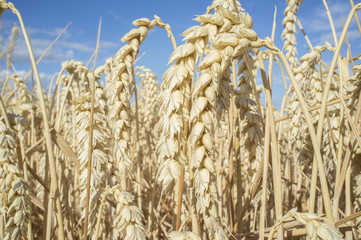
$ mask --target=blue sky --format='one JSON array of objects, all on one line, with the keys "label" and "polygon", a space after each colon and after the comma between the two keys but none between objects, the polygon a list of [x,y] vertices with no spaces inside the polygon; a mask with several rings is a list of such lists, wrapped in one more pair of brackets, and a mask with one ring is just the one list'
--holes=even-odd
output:
[{"label": "blue sky", "polygon": [[[82,0],[71,1],[67,0],[55,1],[36,0],[36,1],[17,0],[12,1],[22,14],[26,26],[31,36],[32,44],[37,59],[58,34],[68,23],[72,22],[67,31],[39,65],[39,69],[42,74],[45,89],[51,76],[61,68],[61,61],[75,59],[86,63],[95,49],[99,18],[102,17],[101,44],[98,60],[98,65],[103,64],[108,57],[112,57],[123,44],[119,39],[132,28],[131,24],[133,20],[143,17],[152,19],[154,14],[158,15],[165,23],[169,23],[179,45],[183,39],[179,36],[188,27],[199,24],[192,20],[196,15],[203,14],[212,1],[208,0],[185,0],[181,1],[167,0],[144,0],[132,1],[116,0],[96,1],[90,0],[86,1]],[[277,7],[277,26],[275,43],[281,49],[283,44],[281,39],[283,12],[286,6],[286,1],[276,0],[250,0],[241,2],[242,6],[251,16],[254,22],[254,29],[258,34],[260,38],[270,36],[272,27],[274,8]],[[159,80],[166,69],[168,60],[173,48],[164,30],[155,28],[148,35],[140,50],[140,54],[145,53],[137,65],[143,65],[153,70],[157,75]],[[320,45],[327,41],[334,44],[326,14],[321,0],[304,0],[298,15],[313,45]],[[334,19],[337,32],[342,31],[341,14],[346,19],[351,8],[348,0],[328,0],[330,11]],[[19,36],[14,53],[14,65],[20,73],[27,71],[30,67],[28,54],[22,36]],[[1,18],[1,34],[3,38],[3,49],[7,45],[12,26],[18,22],[15,16],[11,11],[6,11]],[[360,35],[354,20],[348,33],[354,56],[360,52]],[[283,94],[283,84],[278,71],[275,71],[274,79],[274,104],[279,107]],[[297,36],[299,51],[299,57],[306,53],[306,44],[300,31]],[[326,62],[331,61],[330,57],[326,55]],[[360,1],[354,0],[355,4]]]}]

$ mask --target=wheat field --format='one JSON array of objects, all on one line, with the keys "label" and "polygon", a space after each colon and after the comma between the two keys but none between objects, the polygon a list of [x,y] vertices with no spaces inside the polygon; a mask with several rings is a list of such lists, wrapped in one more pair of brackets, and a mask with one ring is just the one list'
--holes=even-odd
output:
[{"label": "wheat field", "polygon": [[[360,239],[361,233],[361,74],[360,53],[353,52],[348,42],[347,31],[353,18],[359,24],[356,12],[361,6],[350,1],[352,9],[345,21],[341,35],[337,37],[328,11],[334,42],[313,46],[302,27],[297,14],[303,0],[287,0],[282,23],[283,46],[274,45],[275,21],[271,36],[261,39],[253,28],[253,19],[237,0],[213,0],[210,6],[194,19],[194,26],[184,30],[182,42],[177,42],[172,33],[171,27],[159,17],[134,19],[133,28],[122,37],[123,44],[117,52],[105,62],[96,62],[99,45],[94,53],[94,66],[70,59],[62,63],[49,86],[42,86],[32,48],[21,13],[11,2],[0,0],[0,14],[10,10],[18,17],[19,27],[13,27],[8,48],[0,51],[0,58],[6,58],[7,68],[13,66],[12,56],[17,35],[22,31],[30,57],[32,69],[24,78],[15,73],[1,79],[0,114],[0,239],[61,239],[169,239],[173,240],[230,239],[298,239],[317,240]],[[174,49],[169,58],[168,68],[159,79],[151,69],[137,65],[141,45],[153,28],[160,28],[167,33]],[[281,71],[285,89],[282,105],[277,109],[272,102],[272,92],[274,69]],[[305,38],[308,44],[308,53],[298,56],[297,38]],[[32,75],[36,84],[32,90],[24,81]],[[325,53],[331,54],[331,62],[322,58]],[[347,46],[347,54],[343,57],[340,49]],[[328,9],[327,1],[323,0],[324,7]]]}]

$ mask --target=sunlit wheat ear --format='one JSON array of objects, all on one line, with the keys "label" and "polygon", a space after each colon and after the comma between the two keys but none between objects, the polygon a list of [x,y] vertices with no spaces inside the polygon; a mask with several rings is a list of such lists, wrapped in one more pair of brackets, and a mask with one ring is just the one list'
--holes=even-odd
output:
[{"label": "sunlit wheat ear", "polygon": [[[293,69],[295,77],[307,100],[308,105],[311,107],[321,104],[321,101],[323,93],[323,85],[326,83],[322,83],[321,78],[326,79],[321,74],[317,66],[321,60],[321,53],[326,50],[326,46],[316,46],[312,52],[306,54],[300,58],[301,65]],[[294,94],[291,98],[288,110],[293,116],[292,117],[290,125],[290,132],[289,139],[293,147],[293,150],[299,162],[300,166],[305,167],[305,170],[311,171],[311,166],[310,162],[313,152],[309,137],[308,130],[306,126],[304,117],[301,111],[299,103]],[[324,127],[323,150],[329,171],[333,169],[335,164],[335,148],[330,141],[332,132],[332,139],[338,139],[339,118],[339,111],[340,105],[338,104],[328,107],[328,113],[331,119],[329,127],[327,119],[325,119]],[[329,93],[328,98],[329,96],[328,102],[339,98],[339,88],[334,84]],[[319,110],[311,112],[315,123],[317,124],[319,117]],[[331,133],[329,128],[331,126]]]},{"label": "sunlit wheat ear", "polygon": [[25,84],[24,79],[17,75],[14,75],[10,78],[13,80],[18,91],[17,104],[17,109],[18,113],[26,118],[27,118],[30,113],[33,109],[32,108],[32,97],[27,85]]},{"label": "sunlit wheat ear", "polygon": [[277,220],[276,224],[271,228],[270,234],[268,238],[270,240],[281,224],[295,220],[304,225],[305,225],[308,237],[312,239],[319,239],[326,240],[330,239],[339,240],[343,239],[342,233],[335,227],[331,224],[323,217],[321,217],[313,213],[301,213],[297,212],[297,208],[293,208],[284,216]]},{"label": "sunlit wheat ear", "polygon": [[[93,232],[95,228],[97,209],[99,206],[99,198],[104,190],[109,170],[109,148],[107,144],[109,132],[104,124],[105,120],[105,115],[101,108],[102,103],[102,99],[100,98],[102,90],[98,83],[96,86],[93,129],[93,147],[92,168],[90,186],[90,203],[88,235],[93,236]],[[88,172],[87,163],[88,165],[89,144],[90,110],[91,106],[90,97],[91,88],[85,95],[75,100],[74,103],[76,119],[75,123],[77,127],[76,133],[77,153],[80,165],[80,188],[81,192],[80,199],[80,204],[82,210],[83,208],[82,218],[84,218],[84,208],[86,201],[86,189]],[[88,81],[89,85],[93,81],[97,81],[96,76],[90,72],[83,76],[83,80],[84,82]]]},{"label": "sunlit wheat ear", "polygon": [[303,0],[286,0],[286,1],[288,5],[284,11],[285,17],[282,22],[284,29],[282,33],[282,37],[285,42],[284,43],[284,47],[283,47],[286,52],[286,57],[292,69],[297,67],[299,63],[299,62],[296,56],[297,52],[296,44],[297,44],[296,36],[297,30],[297,25],[296,27],[297,19],[297,12],[299,8],[300,5],[302,4]]},{"label": "sunlit wheat ear", "polygon": [[7,52],[7,62],[6,60],[7,69],[10,69],[12,64],[12,56],[14,48],[16,43],[16,39],[20,32],[20,29],[16,26],[15,25],[12,29],[11,36],[10,34],[9,44]]},{"label": "sunlit wheat ear", "polygon": [[[238,112],[239,110],[240,126],[240,144],[241,152],[243,153],[248,165],[251,176],[255,173],[255,169],[258,169],[260,162],[260,157],[256,155],[262,151],[262,142],[263,136],[262,123],[262,119],[257,110],[256,97],[253,91],[251,82],[252,81],[252,76],[256,76],[257,69],[253,60],[252,61],[251,49],[247,49],[238,59],[240,63],[238,67],[238,76],[239,76],[235,102]],[[246,65],[246,58],[245,54],[247,54],[252,68],[250,72]]]},{"label": "sunlit wheat ear", "polygon": [[[60,100],[62,104],[64,101],[64,108],[61,114],[60,119],[61,117],[60,123],[61,129],[57,129],[62,133],[62,135],[68,142],[74,146],[76,146],[75,140],[76,132],[77,128],[75,122],[75,114],[74,105],[72,104],[75,99],[86,94],[90,92],[89,82],[86,76],[90,71],[87,67],[83,66],[82,62],[72,60],[70,61],[66,61],[62,63],[62,69],[64,69],[64,74],[59,78],[63,86],[60,93]],[[68,93],[67,90],[68,84],[72,84],[71,85]],[[66,71],[69,75],[64,75]]]},{"label": "sunlit wheat ear", "polygon": [[[361,173],[359,173],[355,176],[354,187],[353,192],[355,197],[354,204],[355,210],[361,211]],[[357,220],[356,218],[357,226],[360,227],[361,225],[361,220],[359,217]],[[358,154],[361,154],[361,151],[358,151]]]},{"label": "sunlit wheat ear", "polygon": [[174,231],[170,233],[168,237],[171,239],[169,240],[201,240],[201,238],[197,235],[192,232],[184,232]]},{"label": "sunlit wheat ear", "polygon": [[30,204],[27,193],[27,188],[28,188],[24,179],[22,170],[18,167],[19,161],[16,149],[17,147],[17,143],[15,139],[16,132],[6,127],[4,119],[1,116],[0,121],[0,175],[0,193],[1,199],[0,204],[2,217],[6,219],[5,234],[4,240],[8,240],[13,239],[18,240],[26,238],[26,227],[29,217],[29,210]]},{"label": "sunlit wheat ear", "polygon": [[[211,45],[205,51],[205,56],[199,64],[198,70],[202,73],[197,81],[193,93],[195,99],[193,103],[190,117],[193,124],[190,137],[192,138],[190,142],[193,147],[192,166],[195,170],[194,175],[194,184],[197,200],[197,210],[203,214],[205,224],[212,238],[221,239],[227,238],[220,225],[217,221],[218,217],[217,205],[218,199],[217,192],[215,186],[215,174],[213,154],[213,125],[214,121],[213,116],[213,112],[217,111],[219,105],[222,108],[227,108],[230,96],[229,92],[230,76],[229,70],[232,60],[241,55],[253,41],[258,41],[257,33],[250,29],[252,22],[250,16],[233,11],[233,1],[215,1],[212,5],[210,9],[214,9],[214,14],[208,14],[199,16],[196,20],[207,26],[211,29],[214,37]],[[247,25],[241,22],[244,18]],[[213,19],[219,19],[215,22]],[[213,24],[213,28],[209,26]]]},{"label": "sunlit wheat ear", "polygon": [[62,65],[64,69],[68,72],[70,77],[73,77],[72,91],[74,92],[74,96],[78,96],[76,97],[82,96],[88,93],[90,88],[89,82],[87,76],[87,74],[91,71],[86,67],[84,66],[82,62],[72,60],[70,61],[64,62]]},{"label": "sunlit wheat ear", "polygon": [[[306,171],[310,171],[312,164],[311,165],[313,150],[309,140],[309,135],[304,116],[303,116],[299,102],[294,93],[290,100],[287,111],[292,115],[289,134],[287,137],[291,143],[293,151],[294,157],[296,157],[301,167]],[[322,96],[322,91],[316,91],[321,89],[322,85],[319,74],[316,68],[316,64],[321,60],[321,56],[320,52],[324,52],[325,48],[316,50],[301,57],[301,66],[295,66],[293,70],[298,84],[306,96],[311,97],[311,91],[314,91],[313,102],[321,101],[320,100]],[[309,100],[308,104],[311,105],[311,98],[306,98]],[[310,87],[312,83],[314,87]],[[315,78],[319,79],[317,82]]]},{"label": "sunlit wheat ear", "polygon": [[157,81],[156,75],[149,69],[144,67],[137,67],[136,70],[138,69],[142,71],[144,73],[138,72],[136,72],[136,75],[139,75],[141,81],[142,87],[141,95],[144,100],[144,105],[145,111],[143,120],[146,128],[150,130],[155,124],[157,121],[157,116],[156,109],[158,108],[157,101],[159,93],[159,85]]},{"label": "sunlit wheat ear", "polygon": [[212,10],[224,9],[228,9],[230,11],[234,12],[238,12],[242,10],[244,10],[241,6],[241,4],[237,1],[217,0],[213,0],[212,5],[207,9],[207,13],[208,13]]},{"label": "sunlit wheat ear", "polygon": [[61,89],[60,96],[60,100],[63,104],[64,101],[64,109],[61,116],[62,135],[67,142],[72,145],[74,140],[74,136],[75,126],[73,125],[73,121],[74,109],[72,103],[73,97],[73,89],[69,89],[69,92],[67,92],[67,87],[69,83],[70,85],[70,81],[73,76],[62,75],[60,79],[64,87]]},{"label": "sunlit wheat ear", "polygon": [[[182,34],[185,38],[186,42],[175,49],[171,55],[168,64],[174,63],[166,71],[163,75],[163,81],[161,85],[161,91],[159,97],[159,114],[160,118],[158,124],[159,137],[156,148],[157,158],[159,165],[157,175],[157,181],[162,185],[163,191],[167,193],[173,188],[180,178],[181,170],[182,165],[186,173],[188,173],[188,161],[184,150],[186,146],[188,137],[183,133],[188,132],[189,114],[189,109],[191,97],[191,85],[194,79],[193,76],[197,59],[197,57],[202,53],[208,38],[208,33],[206,28],[201,28],[197,29],[193,27],[188,29]],[[184,184],[179,182],[178,186],[190,187],[188,174],[184,174]],[[182,220],[185,215],[184,201],[183,200],[177,204],[181,204],[180,212]],[[175,199],[179,191],[174,188],[176,194]]]},{"label": "sunlit wheat ear", "polygon": [[[321,54],[327,49],[327,45],[325,46],[318,46],[314,48],[314,50],[299,59],[302,63],[298,69],[301,68],[302,79],[300,82],[302,87],[304,92],[307,97],[307,101],[310,107],[322,104],[323,89],[326,83],[321,80],[325,81],[327,72],[323,72],[323,76],[321,76],[321,72],[318,66],[321,61]],[[340,131],[341,116],[340,112],[341,104],[335,104],[328,107],[327,108],[328,119],[324,119],[322,143],[322,151],[324,162],[326,166],[326,171],[330,173],[327,175],[329,182],[333,183],[336,174],[333,172],[336,168],[336,154],[338,146]],[[329,92],[327,101],[330,102],[340,98],[340,82],[338,76],[334,75],[333,82]],[[320,110],[312,111],[312,117],[315,124],[317,124],[319,118]],[[300,77],[298,73],[296,76]],[[342,81],[345,82],[346,78]]]},{"label": "sunlit wheat ear", "polygon": [[164,189],[169,190],[174,184],[180,173],[180,164],[185,165],[187,161],[181,149],[185,142],[183,133],[184,121],[189,118],[189,112],[186,105],[190,95],[190,84],[193,78],[193,74],[195,66],[195,46],[191,43],[187,43],[179,46],[171,55],[169,63],[176,62],[176,64],[170,66],[163,75],[163,81],[161,87],[162,88],[159,99],[160,109],[160,117],[158,125],[161,131],[160,137],[157,146],[158,161],[160,165],[158,175],[158,181],[162,183]]},{"label": "sunlit wheat ear", "polygon": [[27,86],[24,81],[25,80],[17,75],[14,75],[11,77],[15,84],[17,91],[15,99],[16,99],[16,106],[14,110],[15,113],[19,114],[27,120],[22,124],[21,131],[19,131],[20,135],[23,137],[23,141],[24,147],[28,147],[26,146],[32,143],[28,141],[30,133],[31,115],[34,114],[33,103],[33,98],[30,91],[29,91]]},{"label": "sunlit wheat ear", "polygon": [[108,93],[110,97],[108,102],[109,108],[109,113],[108,117],[113,125],[113,135],[114,139],[113,156],[118,174],[118,178],[125,179],[131,177],[132,163],[130,157],[130,118],[131,114],[130,107],[130,102],[132,90],[131,88],[134,76],[133,67],[135,61],[141,44],[145,39],[149,30],[153,28],[156,24],[155,20],[152,21],[144,18],[133,21],[133,25],[138,27],[131,30],[122,37],[122,41],[128,43],[118,51],[112,60],[111,65],[110,79],[106,82],[114,86]]},{"label": "sunlit wheat ear", "polygon": [[[240,24],[235,26],[235,32],[240,39],[239,44],[236,49],[237,49],[238,70],[237,75],[238,79],[237,88],[235,94],[236,95],[235,102],[240,120],[240,141],[241,151],[245,156],[250,167],[249,171],[251,174],[255,172],[254,169],[257,169],[259,165],[259,155],[257,159],[257,153],[261,153],[262,149],[260,149],[263,136],[262,132],[262,119],[257,110],[256,99],[255,93],[253,91],[251,82],[253,77],[251,76],[256,76],[257,68],[255,58],[252,54],[253,50],[251,47],[253,46],[257,47],[258,41],[257,34],[251,29],[253,26],[253,22],[251,16],[245,12],[240,12]],[[246,62],[246,53],[250,62],[249,62],[251,70],[248,68]]]},{"label": "sunlit wheat ear", "polygon": [[[158,140],[159,134],[156,124],[159,119],[159,114],[157,110],[159,109],[158,101],[159,95],[159,85],[155,74],[151,70],[142,66],[140,67],[136,67],[136,75],[140,77],[141,89],[139,90],[140,96],[138,100],[139,129],[140,137],[139,142],[143,158],[143,163],[145,163],[142,168],[149,168],[149,176],[147,177],[151,177],[157,172],[150,170],[156,168],[154,156],[155,150],[155,144]],[[138,130],[135,127],[134,130]]]},{"label": "sunlit wheat ear", "polygon": [[123,239],[127,240],[146,239],[146,232],[145,227],[143,223],[144,219],[143,213],[141,211],[134,202],[134,196],[127,192],[123,192],[118,189],[120,188],[115,188],[110,190],[116,203],[115,211],[113,215],[114,220],[113,225],[114,223],[114,239]]},{"label": "sunlit wheat ear", "polygon": [[348,104],[350,109],[349,108],[350,113],[352,113],[357,110],[356,109],[358,102],[359,95],[361,91],[361,80],[360,82],[361,76],[361,64],[357,64],[359,65],[355,65],[353,68],[354,73],[352,77],[345,82],[345,89],[346,95],[350,95],[352,96],[351,99]]}]

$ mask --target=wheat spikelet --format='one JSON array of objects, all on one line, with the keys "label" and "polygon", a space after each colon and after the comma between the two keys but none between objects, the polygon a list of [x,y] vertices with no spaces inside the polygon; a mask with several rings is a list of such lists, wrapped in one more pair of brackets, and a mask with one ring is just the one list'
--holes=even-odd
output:
[{"label": "wheat spikelet", "polygon": [[174,231],[169,234],[169,236],[170,240],[201,240],[201,238],[197,235],[192,232],[184,232]]},{"label": "wheat spikelet", "polygon": [[[45,179],[46,161],[46,154],[47,153],[44,152],[40,153],[38,158],[37,165],[37,169],[39,169],[38,174],[42,179]],[[44,197],[44,188],[38,181],[36,184],[35,190],[37,198],[42,199],[43,201]]]},{"label": "wheat spikelet", "polygon": [[143,214],[139,208],[138,208],[134,202],[134,196],[127,192],[120,191],[118,187],[116,187],[109,190],[109,191],[113,196],[114,200],[116,203],[115,211],[113,215],[114,220],[113,225],[114,223],[114,234],[113,238],[115,239],[136,240],[146,239],[146,233],[145,228],[142,222],[144,218]]},{"label": "wheat spikelet", "polygon": [[296,220],[300,223],[306,226],[307,236],[312,239],[319,239],[326,240],[331,239],[340,240],[344,238],[341,232],[324,218],[317,215],[313,213],[301,213],[297,212],[297,208],[293,208],[285,215],[279,219],[278,219],[276,223],[272,228],[269,235],[268,240],[272,239],[273,235],[280,225],[286,222],[290,222],[291,221]]},{"label": "wheat spikelet", "polygon": [[6,218],[5,235],[4,240],[13,239],[19,239],[26,238],[26,225],[28,221],[29,209],[29,201],[27,193],[27,186],[23,177],[23,173],[18,166],[19,162],[18,156],[16,151],[17,143],[15,139],[16,132],[6,127],[4,119],[1,116],[0,121],[0,150],[1,154],[0,165],[0,185],[1,199],[0,204],[2,215]]},{"label": "wheat spikelet", "polygon": [[356,108],[358,101],[359,96],[361,89],[361,83],[359,80],[361,77],[361,64],[358,64],[353,67],[354,74],[353,75],[351,78],[349,78],[345,84],[345,91],[347,95],[352,95],[351,100],[348,105],[349,105],[349,109],[350,113],[353,113],[356,109]]}]

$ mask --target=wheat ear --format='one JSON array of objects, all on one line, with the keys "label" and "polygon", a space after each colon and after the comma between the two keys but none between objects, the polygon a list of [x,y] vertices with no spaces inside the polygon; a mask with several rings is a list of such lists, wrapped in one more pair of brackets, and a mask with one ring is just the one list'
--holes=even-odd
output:
[{"label": "wheat ear", "polygon": [[27,237],[26,230],[26,225],[29,219],[29,210],[30,204],[27,193],[27,189],[28,187],[24,179],[22,170],[18,167],[19,161],[16,148],[17,148],[17,142],[15,139],[16,131],[7,127],[3,118],[1,116],[0,121],[0,150],[1,154],[0,165],[0,182],[1,196],[2,200],[0,204],[2,215],[5,214],[6,223],[4,240],[8,240],[12,239],[19,240]]},{"label": "wheat ear", "polygon": [[297,52],[297,50],[296,46],[297,42],[296,38],[297,28],[296,24],[298,19],[297,14],[299,7],[303,1],[304,0],[287,0],[288,5],[284,11],[285,17],[282,22],[284,29],[282,33],[282,37],[285,41],[284,43],[284,47],[283,47],[286,52],[286,58],[290,64],[291,69],[292,69],[298,66],[299,62],[296,56]]}]

